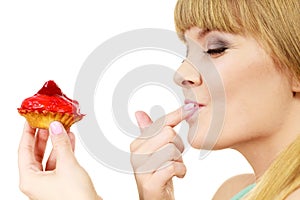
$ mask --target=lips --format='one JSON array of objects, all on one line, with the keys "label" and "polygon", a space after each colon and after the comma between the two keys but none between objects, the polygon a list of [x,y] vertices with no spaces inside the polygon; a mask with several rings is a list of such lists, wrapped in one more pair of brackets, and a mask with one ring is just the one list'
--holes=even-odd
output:
[{"label": "lips", "polygon": [[194,106],[192,110],[193,110],[186,119],[187,121],[195,115],[196,112],[197,114],[197,111],[201,110],[204,106],[205,108],[205,105],[197,102],[196,101],[192,101],[192,100],[187,99],[184,101],[185,105],[192,104],[194,104]]},{"label": "lips", "polygon": [[190,104],[191,103],[195,105],[195,107],[200,107],[198,108],[203,107],[206,105],[196,102],[197,101],[194,101],[187,99],[183,102],[186,104]]}]

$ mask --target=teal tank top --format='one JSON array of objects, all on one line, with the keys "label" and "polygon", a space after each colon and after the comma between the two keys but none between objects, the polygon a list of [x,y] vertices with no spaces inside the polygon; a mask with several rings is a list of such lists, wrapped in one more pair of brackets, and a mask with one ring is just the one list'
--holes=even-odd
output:
[{"label": "teal tank top", "polygon": [[248,186],[238,193],[233,197],[232,196],[231,200],[241,200],[248,192],[254,188],[255,184],[252,184]]}]

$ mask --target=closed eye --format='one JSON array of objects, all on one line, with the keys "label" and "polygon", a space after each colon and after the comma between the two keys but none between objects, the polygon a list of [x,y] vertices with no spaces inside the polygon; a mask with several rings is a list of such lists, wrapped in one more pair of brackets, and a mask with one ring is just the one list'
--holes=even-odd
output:
[{"label": "closed eye", "polygon": [[215,58],[221,56],[224,52],[225,54],[225,51],[229,48],[225,47],[220,47],[222,48],[209,49],[204,53],[206,53],[210,55],[211,57]]}]

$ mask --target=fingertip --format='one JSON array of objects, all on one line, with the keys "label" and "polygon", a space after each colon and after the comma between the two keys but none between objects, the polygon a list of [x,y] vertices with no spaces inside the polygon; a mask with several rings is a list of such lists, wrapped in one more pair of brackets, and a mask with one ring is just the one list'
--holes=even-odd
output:
[{"label": "fingertip", "polygon": [[139,127],[142,129],[143,129],[149,126],[153,123],[151,119],[147,113],[143,111],[136,111],[135,114],[136,119]]},{"label": "fingertip", "polygon": [[185,104],[185,105],[181,107],[182,116],[183,120],[189,117],[199,109],[200,108],[193,103],[188,103],[190,104]]},{"label": "fingertip", "polygon": [[141,118],[142,118],[142,116],[146,114],[144,111],[139,111],[141,110],[135,112],[135,116],[137,120]]},{"label": "fingertip", "polygon": [[22,135],[21,140],[19,146],[19,148],[23,146],[25,147],[33,144],[35,135],[36,129],[31,127],[27,121],[24,124],[24,126]]},{"label": "fingertip", "polygon": [[178,167],[176,177],[180,178],[184,178],[186,174],[187,170],[185,165],[182,163],[181,163],[176,166]]},{"label": "fingertip", "polygon": [[27,132],[32,133],[34,132],[35,134],[36,128],[32,128],[29,124],[27,120],[26,120],[24,124],[23,131],[23,132]]},{"label": "fingertip", "polygon": [[63,133],[66,132],[66,131],[63,126],[59,121],[54,121],[50,123],[49,129],[52,135],[58,135]]}]

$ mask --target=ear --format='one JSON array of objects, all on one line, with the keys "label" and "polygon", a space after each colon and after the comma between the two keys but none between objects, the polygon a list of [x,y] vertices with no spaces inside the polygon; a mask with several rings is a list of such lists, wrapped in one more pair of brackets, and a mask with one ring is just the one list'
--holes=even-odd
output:
[{"label": "ear", "polygon": [[292,80],[292,91],[294,94],[299,93],[300,93],[300,82],[299,78],[295,77],[293,77]]}]

